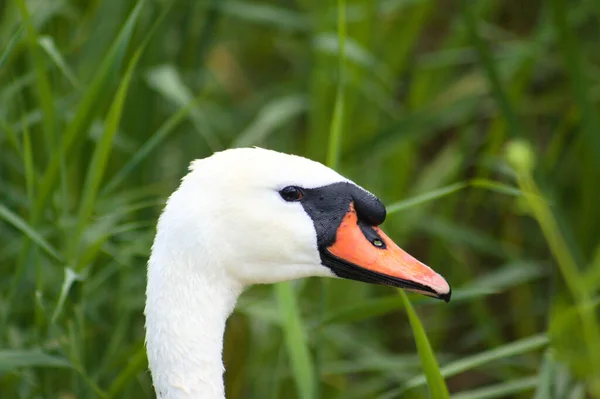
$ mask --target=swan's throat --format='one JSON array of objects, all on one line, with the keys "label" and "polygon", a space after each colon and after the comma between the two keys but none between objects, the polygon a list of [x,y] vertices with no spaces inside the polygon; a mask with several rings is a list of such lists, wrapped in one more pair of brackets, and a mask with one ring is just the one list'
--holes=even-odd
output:
[{"label": "swan's throat", "polygon": [[168,399],[209,398],[219,399],[224,398],[222,351],[223,337],[226,321],[233,309],[242,287],[221,276],[209,273],[216,268],[208,268],[192,259],[179,259],[175,261],[176,257],[169,255],[167,248],[158,250],[156,244],[148,266],[147,298],[146,303],[146,341],[149,364],[158,398]]}]

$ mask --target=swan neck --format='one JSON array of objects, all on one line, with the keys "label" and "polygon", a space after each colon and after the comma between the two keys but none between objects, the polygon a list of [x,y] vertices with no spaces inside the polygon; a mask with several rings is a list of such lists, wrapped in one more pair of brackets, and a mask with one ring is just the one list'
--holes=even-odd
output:
[{"label": "swan neck", "polygon": [[222,361],[223,336],[227,319],[232,312],[242,287],[238,284],[211,272],[220,269],[213,266],[209,269],[195,259],[179,259],[167,250],[159,249],[155,247],[148,266],[147,296],[146,305],[146,341],[149,364],[158,398],[169,399],[207,398],[216,399],[225,398],[223,379],[224,367]]}]

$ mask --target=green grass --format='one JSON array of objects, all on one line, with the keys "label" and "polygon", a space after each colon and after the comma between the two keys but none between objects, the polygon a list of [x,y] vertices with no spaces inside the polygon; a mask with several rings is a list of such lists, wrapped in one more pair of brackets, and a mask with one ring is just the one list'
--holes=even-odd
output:
[{"label": "green grass", "polygon": [[403,300],[408,316],[413,333],[415,337],[416,346],[421,360],[421,364],[425,375],[432,399],[449,399],[450,397],[444,378],[442,377],[440,369],[422,324],[411,303],[406,294],[400,290],[400,295]]},{"label": "green grass", "polygon": [[444,275],[454,288],[450,304],[415,295],[399,295],[395,290],[346,281],[316,279],[247,289],[229,323],[225,339],[226,383],[229,398],[438,398],[448,390],[451,398],[600,398],[600,206],[599,59],[598,1],[551,0],[547,2],[394,0],[282,1],[268,0],[136,0],[48,1],[14,0],[0,5],[0,391],[4,397],[153,398],[143,343],[145,268],[157,216],[191,160],[224,148],[257,145],[303,155],[328,164],[381,197],[389,210],[383,229],[409,252]]}]

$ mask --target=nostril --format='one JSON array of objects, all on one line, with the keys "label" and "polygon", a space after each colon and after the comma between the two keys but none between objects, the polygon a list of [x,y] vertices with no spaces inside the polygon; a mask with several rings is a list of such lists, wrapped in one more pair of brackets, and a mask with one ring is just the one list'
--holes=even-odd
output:
[{"label": "nostril", "polygon": [[384,246],[383,241],[379,239],[377,239],[377,238],[373,240],[372,243],[374,246],[380,248]]}]

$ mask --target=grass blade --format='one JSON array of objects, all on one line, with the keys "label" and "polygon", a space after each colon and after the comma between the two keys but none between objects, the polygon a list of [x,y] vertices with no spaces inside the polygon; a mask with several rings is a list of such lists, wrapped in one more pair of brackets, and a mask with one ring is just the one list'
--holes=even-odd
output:
[{"label": "grass blade", "polygon": [[108,390],[107,397],[110,398],[115,396],[123,389],[124,385],[138,373],[143,371],[147,364],[146,351],[145,346],[141,345],[134,353],[125,369],[121,371],[113,382]]},{"label": "grass blade", "polygon": [[55,248],[49,243],[26,222],[16,214],[2,204],[0,204],[0,217],[12,225],[28,237],[31,241],[35,243],[49,255],[62,264],[64,260]]},{"label": "grass blade", "polygon": [[399,289],[399,293],[403,300],[414,336],[424,374],[425,374],[430,392],[433,399],[449,399],[450,397],[447,387],[428,339],[419,318],[414,310],[405,292]]},{"label": "grass blade", "polygon": [[5,349],[0,351],[0,372],[5,373],[13,372],[22,368],[39,367],[68,368],[72,367],[71,363],[65,358],[48,354],[39,349],[15,350]]},{"label": "grass blade", "polygon": [[52,87],[46,70],[45,63],[37,44],[38,37],[33,25],[25,0],[18,0],[17,4],[22,16],[27,32],[27,40],[35,70],[36,80],[36,86],[40,103],[42,109],[44,126],[44,136],[46,147],[46,152],[51,153],[55,148],[55,137],[56,123],[53,97],[52,92]]},{"label": "grass blade", "polygon": [[272,100],[263,107],[254,121],[243,131],[239,135],[230,147],[247,147],[255,145],[259,145],[272,133],[284,126],[288,124],[308,109],[307,108],[306,98],[302,95],[293,94],[281,97]]},{"label": "grass blade", "polygon": [[58,67],[70,83],[76,88],[80,87],[78,80],[74,72],[70,68],[65,61],[63,56],[60,53],[52,37],[48,36],[43,36],[38,38],[38,43],[46,52]]},{"label": "grass blade", "polygon": [[479,188],[483,188],[495,192],[502,194],[513,196],[522,196],[523,194],[519,188],[515,187],[499,182],[487,179],[480,178],[476,178],[469,181],[469,186]]},{"label": "grass blade", "polygon": [[154,68],[147,75],[148,85],[165,97],[169,101],[180,107],[191,106],[189,114],[194,125],[199,134],[203,137],[207,145],[212,152],[222,150],[224,147],[219,138],[213,130],[208,120],[208,116],[204,110],[200,107],[195,106],[197,101],[194,97],[191,90],[187,87],[179,73],[172,65],[165,65]]},{"label": "grass blade", "polygon": [[17,31],[12,35],[0,57],[0,70],[2,70],[2,68],[7,59],[11,53],[13,49],[20,39],[23,31],[24,29],[24,25],[21,25]]},{"label": "grass blade", "polygon": [[298,398],[309,399],[314,398],[316,385],[314,378],[315,374],[306,336],[300,314],[295,293],[292,284],[288,282],[276,284],[274,288],[281,315],[283,315],[283,326],[285,341],[292,370],[298,392]]},{"label": "grass blade", "polygon": [[83,276],[77,273],[70,268],[65,266],[64,271],[64,277],[59,296],[56,306],[51,318],[51,323],[54,324],[61,312],[65,302],[67,298],[67,295],[75,282],[84,280]]},{"label": "grass blade", "polygon": [[519,393],[534,390],[538,380],[538,376],[531,376],[510,381],[470,391],[457,394],[453,396],[453,399],[485,399],[506,398]]},{"label": "grass blade", "polygon": [[277,3],[265,3],[230,0],[226,2],[222,2],[216,1],[199,3],[204,7],[213,7],[218,8],[221,12],[229,17],[237,19],[241,21],[272,26],[287,31],[306,31],[310,26],[309,21],[300,13],[281,7],[274,6]]},{"label": "grass blade", "polygon": [[[441,368],[441,372],[444,378],[450,377],[481,366],[488,363],[498,360],[537,350],[544,347],[549,344],[549,338],[544,334],[539,334],[534,336],[511,342],[502,346],[467,357],[458,360],[450,363]],[[425,377],[421,375],[407,381],[404,390],[412,389],[424,385],[426,381]]]},{"label": "grass blade", "polygon": [[519,136],[522,134],[520,125],[515,111],[504,89],[505,85],[502,82],[499,73],[496,68],[496,64],[487,46],[479,32],[478,25],[478,20],[475,14],[475,8],[473,3],[468,0],[462,0],[462,9],[466,26],[472,41],[479,55],[483,67],[491,86],[492,92],[505,119],[508,125],[510,135]]},{"label": "grass blade", "polygon": [[178,127],[184,120],[195,105],[194,100],[181,108],[161,125],[155,132],[135,153],[127,162],[102,189],[101,194],[104,195],[112,191],[121,184],[127,175],[132,171]]},{"label": "grass blade", "polygon": [[394,203],[387,207],[387,214],[389,215],[421,204],[427,202],[443,197],[461,190],[468,186],[468,183],[462,182],[458,182],[460,183],[455,183],[448,186],[437,189],[421,195]]},{"label": "grass blade", "polygon": [[547,350],[544,356],[544,360],[541,367],[539,374],[538,381],[535,394],[534,399],[543,399],[552,397],[552,388],[554,377],[555,365],[551,350]]},{"label": "grass blade", "polygon": [[338,0],[337,4],[338,8],[338,17],[337,21],[338,27],[338,44],[339,48],[338,61],[338,83],[335,104],[330,128],[328,148],[326,164],[335,170],[338,166],[341,152],[342,136],[344,117],[344,107],[345,103],[344,99],[345,85],[345,64],[346,58],[345,53],[346,31],[346,4],[345,0]]},{"label": "grass blade", "polygon": [[521,196],[522,192],[517,188],[498,182],[491,180],[478,178],[464,182],[460,182],[436,189],[420,195],[393,203],[387,207],[387,213],[388,215],[405,210],[424,203],[441,198],[459,191],[465,188],[470,187],[481,188],[507,195],[516,196]]},{"label": "grass blade", "polygon": [[562,53],[562,57],[568,72],[573,93],[582,117],[581,129],[586,133],[596,155],[594,158],[596,165],[600,165],[600,136],[598,133],[600,130],[600,122],[598,118],[597,108],[591,98],[590,84],[585,77],[589,74],[585,67],[578,39],[574,35],[574,30],[568,20],[570,8],[565,0],[552,0],[548,2],[554,24],[557,30],[559,47]]},{"label": "grass blade", "polygon": [[[126,96],[132,76],[138,61],[141,56],[144,47],[142,45],[136,52],[132,58],[120,85],[108,114],[103,134],[97,144],[88,168],[88,173],[86,177],[78,217],[78,224],[75,231],[75,236],[74,243],[71,254],[71,259],[75,259],[75,254],[81,239],[81,235],[88,220],[92,213],[103,176],[108,158],[112,149],[112,145],[113,139],[116,134],[120,121]],[[78,270],[80,265],[75,264],[75,270]]]},{"label": "grass blade", "polygon": [[133,30],[146,0],[139,0],[133,9],[95,75],[78,106],[73,119],[67,127],[61,139],[60,151],[57,151],[51,159],[42,178],[37,196],[37,200],[32,213],[32,220],[36,222],[45,206],[47,198],[55,187],[59,172],[61,161],[70,151],[81,131],[85,130],[85,126],[94,107],[112,72],[121,62],[126,53],[125,49],[128,45],[133,34]]}]

